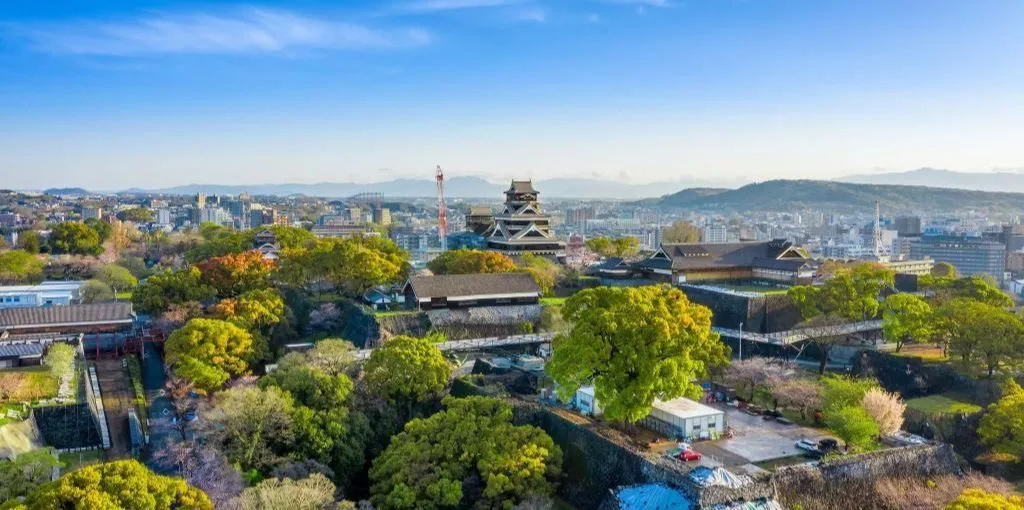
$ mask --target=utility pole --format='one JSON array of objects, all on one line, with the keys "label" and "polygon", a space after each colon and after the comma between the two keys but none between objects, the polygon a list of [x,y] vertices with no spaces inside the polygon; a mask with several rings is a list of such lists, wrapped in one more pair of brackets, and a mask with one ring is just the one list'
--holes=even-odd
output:
[{"label": "utility pole", "polygon": [[742,361],[743,345],[743,329],[744,323],[740,321],[739,326],[739,361]]}]

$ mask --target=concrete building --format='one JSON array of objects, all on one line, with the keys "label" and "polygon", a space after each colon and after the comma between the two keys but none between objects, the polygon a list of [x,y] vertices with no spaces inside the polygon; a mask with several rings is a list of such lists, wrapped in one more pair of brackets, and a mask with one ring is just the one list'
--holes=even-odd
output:
[{"label": "concrete building", "polygon": [[593,386],[583,386],[578,389],[573,398],[572,403],[575,408],[581,413],[587,415],[594,416],[603,414],[595,395],[595,390]]},{"label": "concrete building", "polygon": [[84,285],[84,281],[50,281],[34,285],[0,286],[0,309],[11,308],[69,305],[80,301],[80,289]]},{"label": "concrete building", "polygon": [[897,274],[911,274],[921,276],[930,274],[935,262],[930,259],[912,259],[898,260],[893,259],[886,261],[880,263]]},{"label": "concrete building", "polygon": [[173,225],[173,221],[170,209],[165,208],[157,209],[156,219],[156,223],[160,225]]},{"label": "concrete building", "polygon": [[984,274],[990,275],[1000,282],[1004,280],[1006,265],[1006,254],[1005,245],[998,242],[985,240],[977,237],[945,235],[925,235],[911,246],[911,259],[931,258],[936,262],[947,262],[956,267],[959,273],[966,276]]},{"label": "concrete building", "polygon": [[648,428],[669,437],[685,439],[713,439],[719,437],[725,430],[725,416],[723,411],[707,406],[686,398],[679,398],[669,401],[655,400],[651,413],[642,422]]},{"label": "concrete building", "polygon": [[920,216],[900,216],[895,219],[895,226],[899,237],[919,237],[922,233],[922,224]]},{"label": "concrete building", "polygon": [[712,225],[708,225],[703,228],[702,235],[702,242],[707,243],[724,243],[728,242],[728,227],[724,224],[716,224]]},{"label": "concrete building", "polygon": [[103,209],[100,207],[83,207],[81,213],[83,220],[94,219],[102,219],[103,215]]},{"label": "concrete building", "polygon": [[389,208],[374,208],[373,211],[373,223],[386,226],[392,224],[391,212]]}]

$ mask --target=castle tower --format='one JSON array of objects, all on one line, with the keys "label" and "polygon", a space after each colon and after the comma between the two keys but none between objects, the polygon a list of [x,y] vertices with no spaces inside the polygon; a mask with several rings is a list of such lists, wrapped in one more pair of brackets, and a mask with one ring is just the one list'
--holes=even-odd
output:
[{"label": "castle tower", "polygon": [[565,243],[558,240],[550,230],[550,217],[543,214],[538,199],[539,193],[533,188],[532,181],[512,181],[510,187],[505,193],[506,199],[502,211],[493,217],[493,223],[484,235],[487,239],[489,249],[500,251],[511,256],[527,253],[559,256],[564,255]]}]

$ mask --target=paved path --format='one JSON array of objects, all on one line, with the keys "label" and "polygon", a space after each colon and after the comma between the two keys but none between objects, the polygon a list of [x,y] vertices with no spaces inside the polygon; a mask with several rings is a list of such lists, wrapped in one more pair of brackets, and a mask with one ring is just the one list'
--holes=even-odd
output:
[{"label": "paved path", "polygon": [[882,320],[872,320],[845,324],[836,326],[800,328],[766,334],[727,328],[713,327],[712,330],[723,336],[731,338],[742,338],[743,340],[777,345],[789,345],[813,338],[818,338],[824,336],[837,336],[850,335],[858,333],[872,332],[881,330]]},{"label": "paved path", "polygon": [[[501,347],[549,343],[554,337],[556,333],[545,333],[505,336],[503,337],[488,337],[462,340],[448,341],[439,343],[438,346],[442,351],[449,352],[460,352]],[[362,349],[357,352],[357,359],[366,360],[374,349]]]},{"label": "paved path", "polygon": [[96,360],[95,365],[104,408],[110,433],[111,447],[108,452],[109,458],[116,458],[127,457],[131,455],[131,445],[128,418],[129,411],[132,407],[133,392],[130,379],[120,360]]}]

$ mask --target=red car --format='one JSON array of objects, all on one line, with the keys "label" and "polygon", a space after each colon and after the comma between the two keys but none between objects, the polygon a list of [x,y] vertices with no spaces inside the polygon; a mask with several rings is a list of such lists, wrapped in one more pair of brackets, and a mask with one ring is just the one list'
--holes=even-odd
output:
[{"label": "red car", "polygon": [[686,462],[696,461],[700,461],[702,459],[702,455],[698,452],[692,449],[684,450],[678,454],[677,458]]}]

